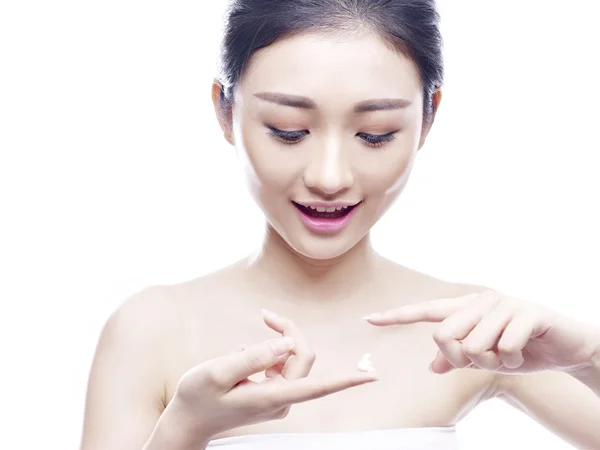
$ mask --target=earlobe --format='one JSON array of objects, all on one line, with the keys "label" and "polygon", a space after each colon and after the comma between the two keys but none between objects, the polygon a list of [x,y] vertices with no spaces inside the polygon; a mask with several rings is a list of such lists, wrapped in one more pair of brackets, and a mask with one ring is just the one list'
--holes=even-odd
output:
[{"label": "earlobe", "polygon": [[432,100],[433,112],[432,122],[439,108],[439,106],[441,102],[442,97],[442,93],[441,89],[438,88],[434,93],[432,96]]},{"label": "earlobe", "polygon": [[213,82],[211,94],[213,104],[216,116],[225,138],[231,145],[234,145],[233,135],[232,130],[233,130],[232,123],[232,115],[231,106],[226,105],[225,102],[223,87],[219,81],[215,79]]}]

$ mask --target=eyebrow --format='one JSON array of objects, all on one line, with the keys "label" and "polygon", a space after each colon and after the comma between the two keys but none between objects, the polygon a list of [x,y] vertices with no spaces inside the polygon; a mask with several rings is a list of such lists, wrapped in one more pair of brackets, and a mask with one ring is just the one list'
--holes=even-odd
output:
[{"label": "eyebrow", "polygon": [[[317,108],[316,103],[311,99],[306,97],[274,92],[260,92],[253,95],[260,99],[271,103],[303,109],[307,109],[311,110]],[[371,99],[360,102],[354,105],[353,112],[360,113],[384,110],[390,110],[405,109],[413,103],[405,99],[397,98],[384,98],[380,99]]]}]

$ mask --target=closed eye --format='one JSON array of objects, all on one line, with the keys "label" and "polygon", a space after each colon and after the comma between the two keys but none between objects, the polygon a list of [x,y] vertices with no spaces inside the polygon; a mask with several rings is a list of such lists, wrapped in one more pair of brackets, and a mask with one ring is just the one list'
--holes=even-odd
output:
[{"label": "closed eye", "polygon": [[379,135],[364,133],[356,133],[362,139],[369,145],[374,147],[378,147],[382,145],[387,142],[394,140],[396,131],[385,134]]},{"label": "closed eye", "polygon": [[276,138],[287,144],[294,144],[299,142],[305,135],[310,133],[306,130],[294,131],[285,131],[269,126],[269,130],[270,130],[267,134]]},{"label": "closed eye", "polygon": [[[286,144],[291,145],[298,143],[307,135],[310,134],[308,130],[289,131],[285,131],[269,126],[269,130],[268,135],[272,136]],[[394,134],[398,131],[396,131],[385,134],[378,135],[376,134],[363,133],[361,132],[356,134],[363,142],[372,147],[378,147],[386,143],[395,139]]]}]

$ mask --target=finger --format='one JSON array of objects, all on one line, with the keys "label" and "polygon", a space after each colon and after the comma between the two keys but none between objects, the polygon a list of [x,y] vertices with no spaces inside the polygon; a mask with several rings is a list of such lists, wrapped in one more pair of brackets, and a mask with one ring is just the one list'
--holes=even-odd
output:
[{"label": "finger", "polygon": [[275,411],[272,413],[267,415],[266,418],[269,420],[274,420],[281,419],[285,418],[288,414],[290,409],[290,405]]},{"label": "finger", "polygon": [[219,389],[229,390],[242,380],[255,374],[266,370],[279,362],[280,357],[284,355],[293,349],[294,343],[293,339],[289,337],[280,337],[282,338],[273,339],[253,346],[233,355],[229,355],[216,358],[205,363],[203,368],[204,374],[208,379],[207,381],[215,386]]},{"label": "finger", "polygon": [[265,377],[270,379],[282,376],[282,373],[283,367],[279,366],[273,366],[265,371]]},{"label": "finger", "polygon": [[282,376],[283,370],[287,361],[292,354],[288,353],[279,358],[277,363],[271,367],[265,370],[265,374],[267,378],[273,378],[278,376]]},{"label": "finger", "polygon": [[475,367],[491,371],[495,371],[502,367],[502,362],[496,352],[492,350],[480,351],[475,351],[463,349],[463,351],[469,360],[472,361],[472,365]]},{"label": "finger", "polygon": [[[437,374],[442,374],[447,373],[455,369],[455,368],[448,360],[440,350],[430,365],[430,371]],[[473,368],[478,369],[471,361],[470,363],[462,368]]]},{"label": "finger", "polygon": [[244,350],[246,346],[242,345],[238,345],[234,350],[232,350],[226,354],[231,355],[233,355],[238,353]]},{"label": "finger", "polygon": [[256,384],[257,383],[253,381],[248,379],[249,378],[245,378],[234,385],[234,388],[241,386],[250,385]]},{"label": "finger", "polygon": [[354,387],[373,382],[378,380],[377,374],[370,372],[363,372],[357,371],[352,373],[326,377],[307,377],[292,381],[287,381],[267,383],[265,386],[271,388],[270,392],[257,394],[261,396],[265,395],[271,399],[271,405],[276,408],[320,398]]},{"label": "finger", "polygon": [[462,368],[467,366],[473,362],[465,354],[461,341],[467,337],[487,313],[494,307],[496,300],[490,296],[481,296],[477,301],[473,301],[465,307],[450,316],[442,322],[434,334],[433,337],[440,350],[449,362],[456,368]]},{"label": "finger", "polygon": [[265,374],[267,378],[272,378],[276,376],[282,376],[283,371],[286,363],[290,356],[291,356],[289,352],[287,354],[279,358],[278,362],[276,364],[269,368],[265,370]]},{"label": "finger", "polygon": [[462,346],[465,354],[474,364],[483,369],[490,370],[496,370],[501,367],[503,362],[497,354],[495,350],[504,330],[514,317],[517,311],[518,306],[508,301],[504,301],[497,304],[493,310],[483,316],[480,321],[463,341]]},{"label": "finger", "polygon": [[289,380],[293,380],[308,376],[315,360],[315,354],[311,349],[305,336],[296,325],[290,320],[267,310],[263,310],[263,319],[269,327],[285,336],[288,336],[294,339],[295,345],[292,354],[284,365],[282,373],[283,377]]},{"label": "finger", "polygon": [[430,365],[430,370],[435,373],[439,374],[443,374],[451,371],[456,368],[448,360],[441,351],[438,351],[436,356]]},{"label": "finger", "polygon": [[515,316],[505,329],[498,343],[498,351],[501,359],[506,367],[512,369],[516,369],[524,363],[523,350],[531,338],[534,334],[537,324],[537,320],[532,313],[524,311]]},{"label": "finger", "polygon": [[504,330],[518,312],[518,305],[514,305],[508,302],[499,302],[493,309],[483,316],[479,322],[468,335],[463,340],[463,345],[473,349],[490,350],[496,348],[498,342]]},{"label": "finger", "polygon": [[382,326],[416,323],[417,322],[441,322],[454,313],[475,300],[481,294],[471,294],[466,296],[451,298],[443,298],[406,305],[396,309],[374,314],[365,317],[363,318],[373,325]]}]

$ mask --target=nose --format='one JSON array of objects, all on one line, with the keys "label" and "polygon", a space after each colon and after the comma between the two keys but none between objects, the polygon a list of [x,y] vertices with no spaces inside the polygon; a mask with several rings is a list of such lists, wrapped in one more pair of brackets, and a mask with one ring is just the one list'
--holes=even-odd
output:
[{"label": "nose", "polygon": [[344,154],[340,145],[331,144],[322,149],[317,150],[311,155],[311,159],[305,170],[304,177],[304,183],[309,189],[325,197],[333,197],[351,188],[354,183],[354,177],[353,172],[348,160],[348,155]]}]

